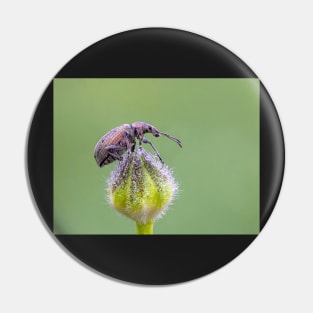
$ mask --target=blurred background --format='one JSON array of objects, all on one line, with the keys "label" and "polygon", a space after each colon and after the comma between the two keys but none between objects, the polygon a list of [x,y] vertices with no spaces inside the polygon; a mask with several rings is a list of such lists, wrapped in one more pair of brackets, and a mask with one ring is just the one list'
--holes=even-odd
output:
[{"label": "blurred background", "polygon": [[[164,217],[155,224],[154,230],[155,234],[257,234],[259,230],[259,79],[151,79],[54,79],[54,233],[59,234],[136,234],[135,222],[117,213],[106,201],[106,182],[117,161],[100,169],[96,164],[93,155],[94,146],[101,137],[113,128],[122,124],[143,121],[153,125],[161,131],[181,139],[183,145],[182,149],[174,142],[164,137],[155,138],[150,134],[146,135],[154,144],[167,165],[174,170],[174,175],[180,186],[180,193]],[[145,145],[146,150],[153,153],[149,145]]]}]

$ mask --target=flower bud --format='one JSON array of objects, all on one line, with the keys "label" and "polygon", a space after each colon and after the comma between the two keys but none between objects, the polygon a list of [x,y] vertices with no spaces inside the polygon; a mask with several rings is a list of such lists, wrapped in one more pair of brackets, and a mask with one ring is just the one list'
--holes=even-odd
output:
[{"label": "flower bud", "polygon": [[139,231],[140,225],[153,225],[153,222],[163,216],[178,190],[178,185],[173,176],[171,171],[166,165],[161,163],[157,158],[148,153],[140,146],[137,150],[131,153],[126,153],[123,158],[112,173],[108,181],[108,195],[109,201],[116,210],[126,216],[137,222],[137,230]]}]

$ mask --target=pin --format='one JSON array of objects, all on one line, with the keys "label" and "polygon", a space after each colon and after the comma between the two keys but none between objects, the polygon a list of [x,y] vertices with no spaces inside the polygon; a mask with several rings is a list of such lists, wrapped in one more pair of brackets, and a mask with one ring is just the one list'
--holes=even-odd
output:
[{"label": "pin", "polygon": [[[52,236],[56,237],[72,255],[100,273],[120,280],[139,284],[160,285],[184,282],[209,274],[237,257],[257,237],[273,211],[282,183],[284,168],[284,143],[282,130],[276,109],[264,86],[246,64],[228,50],[215,42],[185,31],[161,28],[147,28],[124,32],[102,40],[86,49],[64,66],[48,86],[39,103],[30,127],[27,158],[29,181],[36,204]],[[184,147],[180,150],[168,140],[157,140],[157,150],[150,138],[164,136]]]}]

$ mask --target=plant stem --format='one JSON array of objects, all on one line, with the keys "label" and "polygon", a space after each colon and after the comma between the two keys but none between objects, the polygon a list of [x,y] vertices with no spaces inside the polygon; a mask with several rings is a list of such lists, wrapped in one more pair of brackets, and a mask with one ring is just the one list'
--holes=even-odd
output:
[{"label": "plant stem", "polygon": [[137,229],[137,234],[142,235],[152,235],[153,233],[153,221],[149,221],[145,224],[139,223],[137,221],[136,225]]}]

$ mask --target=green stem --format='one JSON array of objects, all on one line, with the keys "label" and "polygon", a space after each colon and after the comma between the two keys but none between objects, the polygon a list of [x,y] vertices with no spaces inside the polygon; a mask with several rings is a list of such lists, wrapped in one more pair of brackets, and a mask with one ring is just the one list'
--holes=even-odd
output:
[{"label": "green stem", "polygon": [[142,235],[152,235],[153,233],[153,221],[149,221],[145,224],[139,223],[137,221],[136,225],[137,229],[137,234]]}]

